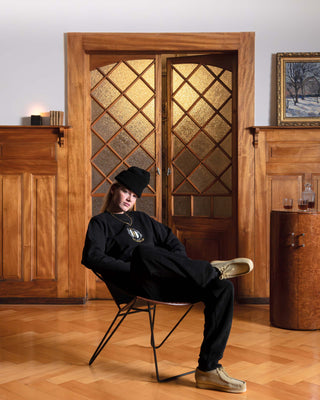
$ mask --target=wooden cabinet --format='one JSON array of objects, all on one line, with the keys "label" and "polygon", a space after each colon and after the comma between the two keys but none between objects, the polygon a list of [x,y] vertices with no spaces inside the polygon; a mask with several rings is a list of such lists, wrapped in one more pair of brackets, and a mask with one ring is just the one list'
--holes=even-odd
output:
[{"label": "wooden cabinet", "polygon": [[254,228],[255,268],[253,273],[254,281],[254,289],[250,291],[251,287],[242,286],[240,295],[244,300],[253,299],[268,300],[269,296],[270,268],[270,215],[272,210],[282,210],[282,198],[289,197],[294,199],[293,211],[297,211],[297,201],[301,194],[305,183],[311,183],[316,195],[316,210],[319,206],[320,196],[319,184],[320,180],[320,128],[312,127],[291,127],[256,127],[252,129],[254,150],[255,148],[254,169],[254,200],[255,221]]},{"label": "wooden cabinet", "polygon": [[272,211],[271,215],[270,258],[270,318],[273,325],[283,328],[292,329],[320,329],[320,262],[319,258],[320,246],[319,236],[320,232],[320,212],[298,212]]},{"label": "wooden cabinet", "polygon": [[1,126],[0,131],[0,302],[21,302],[25,301],[44,302],[54,301],[67,302],[79,302],[83,299],[70,295],[68,253],[68,174],[67,147],[64,140],[64,134],[67,129],[62,127],[29,126],[25,127]]}]

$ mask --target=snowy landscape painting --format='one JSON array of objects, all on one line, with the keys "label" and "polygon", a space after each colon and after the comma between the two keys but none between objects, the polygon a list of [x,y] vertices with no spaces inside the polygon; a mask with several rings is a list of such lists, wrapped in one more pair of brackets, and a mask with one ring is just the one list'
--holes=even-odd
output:
[{"label": "snowy landscape painting", "polygon": [[320,53],[277,53],[278,82],[278,125],[320,125]]}]

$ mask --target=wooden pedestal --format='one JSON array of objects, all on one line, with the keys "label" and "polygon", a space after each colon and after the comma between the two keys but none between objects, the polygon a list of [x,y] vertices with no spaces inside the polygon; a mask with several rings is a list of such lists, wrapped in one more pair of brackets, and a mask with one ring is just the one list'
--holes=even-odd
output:
[{"label": "wooden pedestal", "polygon": [[307,330],[320,329],[320,212],[303,212],[271,211],[270,245],[270,316],[272,325],[283,328]]}]

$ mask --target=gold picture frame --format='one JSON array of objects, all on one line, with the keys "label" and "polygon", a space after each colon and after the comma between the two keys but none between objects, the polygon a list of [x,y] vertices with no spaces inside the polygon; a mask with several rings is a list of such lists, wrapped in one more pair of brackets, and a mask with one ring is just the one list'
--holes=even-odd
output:
[{"label": "gold picture frame", "polygon": [[320,53],[277,53],[277,125],[306,126],[320,126]]}]

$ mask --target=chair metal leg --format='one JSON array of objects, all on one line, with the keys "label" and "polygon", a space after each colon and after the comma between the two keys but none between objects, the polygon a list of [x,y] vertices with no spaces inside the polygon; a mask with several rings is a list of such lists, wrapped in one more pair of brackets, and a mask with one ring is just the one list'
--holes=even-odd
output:
[{"label": "chair metal leg", "polygon": [[159,373],[156,350],[162,346],[168,338],[181,322],[189,312],[193,306],[192,304],[168,334],[162,341],[159,345],[155,345],[154,330],[155,319],[156,309],[156,305],[155,305],[151,307],[149,303],[148,305],[148,311],[149,319],[151,334],[151,344],[153,351],[155,367],[156,374],[157,380],[159,383],[163,382],[167,382],[171,380],[173,380],[183,376],[191,374],[195,372],[195,370],[190,371],[180,374],[166,378],[161,379]]},{"label": "chair metal leg", "polygon": [[[92,356],[89,362],[89,365],[93,365],[92,364],[111,338],[122,323],[128,314],[139,312],[148,312],[150,327],[151,346],[153,350],[154,361],[157,380],[159,382],[166,382],[195,372],[195,370],[190,371],[163,379],[160,378],[159,370],[158,366],[156,350],[160,348],[170,336],[190,311],[193,306],[194,305],[190,305],[187,310],[162,341],[158,346],[155,342],[154,332],[156,309],[156,305],[148,303],[146,308],[143,309],[135,307],[136,298],[133,301],[123,308],[118,311],[116,315]],[[114,328],[114,326],[119,317],[120,319]]]},{"label": "chair metal leg", "polygon": [[[118,328],[129,313],[133,307],[134,303],[132,305],[127,308],[124,314],[121,313],[124,311],[120,309],[117,313],[114,319],[110,325],[107,331],[100,342],[92,356],[89,362],[89,365],[91,365],[106,345]],[[122,317],[116,326],[111,332],[111,330],[117,319],[120,317],[122,316]]]},{"label": "chair metal leg", "polygon": [[[170,336],[182,321],[187,315],[193,307],[193,303],[192,305],[190,305],[186,311],[178,321],[167,335],[162,341],[159,345],[156,346],[156,349],[160,348]],[[153,312],[153,325],[154,327],[154,323],[155,317],[156,307],[154,307]]]}]

